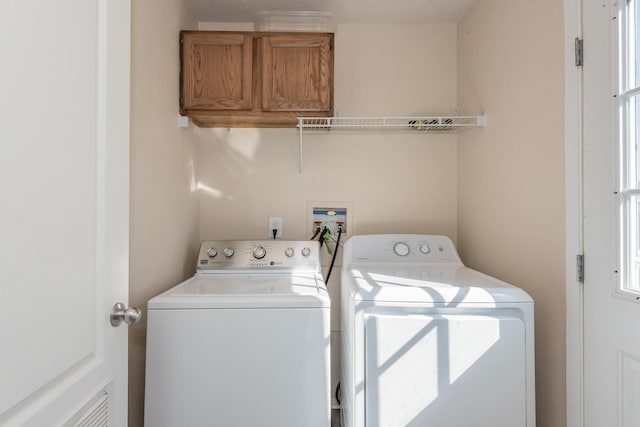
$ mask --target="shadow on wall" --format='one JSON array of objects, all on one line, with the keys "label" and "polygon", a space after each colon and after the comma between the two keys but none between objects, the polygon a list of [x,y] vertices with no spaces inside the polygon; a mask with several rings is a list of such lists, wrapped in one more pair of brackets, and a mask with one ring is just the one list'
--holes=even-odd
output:
[{"label": "shadow on wall", "polygon": [[[200,148],[205,155],[212,159],[217,159],[216,164],[225,170],[216,172],[232,178],[238,175],[253,175],[257,173],[254,166],[255,158],[261,142],[260,130],[255,128],[230,129],[226,128],[195,128],[199,139],[203,142]],[[194,177],[192,183],[191,192],[200,191],[212,198],[234,200],[233,194],[226,193],[221,189],[215,188]]]}]

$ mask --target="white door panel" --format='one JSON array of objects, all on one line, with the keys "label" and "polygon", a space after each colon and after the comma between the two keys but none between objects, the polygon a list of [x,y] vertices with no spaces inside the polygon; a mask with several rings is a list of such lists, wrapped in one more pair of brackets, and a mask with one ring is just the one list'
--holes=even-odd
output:
[{"label": "white door panel", "polygon": [[3,4],[0,16],[0,53],[4,61],[0,71],[0,114],[0,199],[2,206],[0,217],[0,282],[1,320],[0,397],[0,425],[59,425],[77,420],[96,403],[107,416],[105,425],[126,425],[126,327],[115,329],[109,325],[109,314],[114,302],[128,302],[128,198],[129,80],[129,0],[62,0],[54,2],[42,0],[25,2],[14,1]]},{"label": "white door panel", "polygon": [[600,3],[584,1],[583,6],[585,51],[584,80],[584,171],[583,175],[585,280],[584,287],[584,425],[588,427],[614,426],[637,427],[640,410],[640,395],[638,361],[640,357],[640,334],[636,327],[640,322],[640,306],[633,298],[620,291],[624,283],[620,238],[617,219],[621,200],[618,158],[619,116],[621,94],[618,77],[618,48],[617,29],[624,16],[619,13],[618,6],[626,7],[626,0],[621,4],[611,1]]}]

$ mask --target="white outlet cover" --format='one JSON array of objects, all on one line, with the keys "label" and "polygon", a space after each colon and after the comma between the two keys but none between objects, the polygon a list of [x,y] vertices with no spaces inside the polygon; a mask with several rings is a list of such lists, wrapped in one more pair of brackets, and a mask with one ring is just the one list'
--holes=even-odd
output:
[{"label": "white outlet cover", "polygon": [[274,228],[278,230],[276,235],[276,239],[280,239],[282,238],[282,234],[283,220],[281,217],[269,217],[268,228],[268,237],[273,240],[273,233],[272,231]]}]

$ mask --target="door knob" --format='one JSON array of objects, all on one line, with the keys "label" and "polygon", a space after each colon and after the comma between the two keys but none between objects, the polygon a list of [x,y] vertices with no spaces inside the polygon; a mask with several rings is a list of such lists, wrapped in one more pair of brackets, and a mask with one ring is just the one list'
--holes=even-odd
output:
[{"label": "door knob", "polygon": [[123,322],[128,325],[132,325],[137,323],[141,320],[142,316],[141,310],[136,307],[131,307],[125,308],[124,303],[116,303],[113,307],[112,312],[110,316],[111,325],[115,327],[119,326]]}]

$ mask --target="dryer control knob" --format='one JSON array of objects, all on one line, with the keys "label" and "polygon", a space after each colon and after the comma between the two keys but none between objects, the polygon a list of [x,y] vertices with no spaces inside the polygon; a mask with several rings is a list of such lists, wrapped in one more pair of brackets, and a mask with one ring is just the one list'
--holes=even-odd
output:
[{"label": "dryer control knob", "polygon": [[410,253],[410,249],[408,245],[406,243],[402,242],[397,242],[393,247],[394,253],[400,256],[406,256]]},{"label": "dryer control knob", "polygon": [[217,250],[213,247],[211,247],[207,249],[207,255],[211,258],[215,257],[217,254]]},{"label": "dryer control knob", "polygon": [[294,249],[291,247],[287,247],[285,250],[285,255],[288,257],[293,257],[295,252],[294,253]]},{"label": "dryer control knob", "polygon": [[301,252],[304,257],[308,257],[310,255],[311,251],[309,247],[304,247],[301,251]]},{"label": "dryer control knob", "polygon": [[255,259],[261,259],[265,257],[266,255],[266,251],[264,247],[260,246],[256,246],[253,250],[253,255]]},{"label": "dryer control knob", "polygon": [[419,249],[422,254],[429,254],[431,251],[430,247],[428,245],[424,244],[422,244]]},{"label": "dryer control knob", "polygon": [[225,256],[225,257],[229,258],[233,256],[234,254],[234,249],[230,247],[228,247],[224,249],[223,252]]}]

